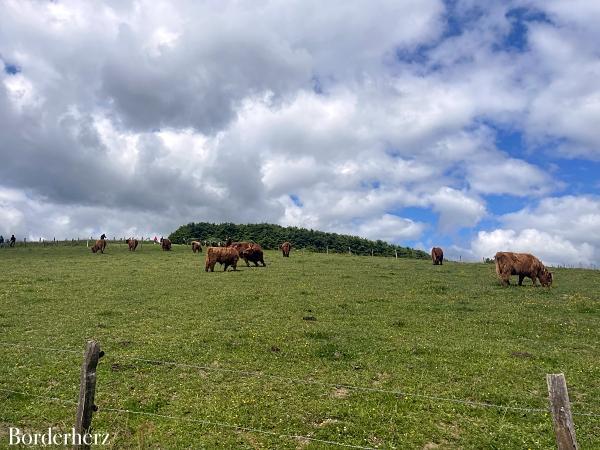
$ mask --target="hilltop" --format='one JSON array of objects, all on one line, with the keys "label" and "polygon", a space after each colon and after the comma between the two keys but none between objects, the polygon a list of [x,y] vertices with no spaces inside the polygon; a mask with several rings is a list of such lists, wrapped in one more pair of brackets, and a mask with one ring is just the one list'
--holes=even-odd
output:
[{"label": "hilltop", "polygon": [[289,241],[295,248],[303,248],[318,252],[348,253],[349,248],[353,254],[362,255],[391,256],[405,257],[422,259],[429,258],[428,254],[421,250],[391,244],[381,240],[374,241],[356,236],[346,235],[296,227],[285,227],[278,225],[265,223],[257,224],[243,224],[225,223],[217,224],[205,222],[192,223],[181,226],[168,237],[175,243],[186,243],[193,239],[213,241],[223,241],[228,237],[235,241],[253,241],[259,243],[266,249],[277,249],[282,242]]}]

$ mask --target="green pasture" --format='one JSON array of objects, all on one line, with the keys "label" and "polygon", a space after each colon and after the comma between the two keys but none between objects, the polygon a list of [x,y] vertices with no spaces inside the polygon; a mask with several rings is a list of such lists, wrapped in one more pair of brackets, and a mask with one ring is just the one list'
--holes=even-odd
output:
[{"label": "green pasture", "polygon": [[[122,244],[110,243],[106,254],[93,254],[83,245],[0,248],[0,447],[7,448],[9,426],[44,433],[50,426],[68,431],[74,422],[75,404],[48,399],[77,400],[82,353],[87,340],[96,339],[107,354],[99,362],[94,430],[110,433],[110,448],[308,448],[336,448],[331,444],[291,436],[303,436],[355,446],[398,449],[553,448],[552,420],[547,412],[503,409],[447,401],[453,399],[540,410],[547,407],[546,373],[565,373],[569,387],[578,440],[582,449],[600,448],[600,417],[581,413],[600,414],[600,271],[557,269],[553,288],[533,288],[528,278],[523,287],[502,288],[496,278],[493,265],[449,263],[437,267],[425,260],[318,254],[293,250],[289,259],[274,251],[266,252],[267,268],[238,266],[238,272],[204,273],[204,254],[193,255],[189,246],[176,246],[168,253],[147,242],[133,254]],[[187,364],[183,366],[138,360],[133,358]],[[110,409],[128,410],[147,414],[119,412]],[[222,424],[236,425],[247,429],[228,428]],[[271,432],[265,435],[249,428]]]}]

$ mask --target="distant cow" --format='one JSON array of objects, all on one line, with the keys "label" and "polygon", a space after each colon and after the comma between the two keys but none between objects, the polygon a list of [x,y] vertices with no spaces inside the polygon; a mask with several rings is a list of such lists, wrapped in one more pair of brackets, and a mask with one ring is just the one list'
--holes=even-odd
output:
[{"label": "distant cow", "polygon": [[170,240],[166,238],[161,238],[160,243],[161,241],[161,247],[163,251],[170,251],[171,249],[172,244]]},{"label": "distant cow", "polygon": [[259,244],[247,242],[233,242],[229,248],[235,248],[239,252],[239,256],[243,259],[248,267],[250,266],[249,261],[254,263],[255,266],[258,266],[258,262],[260,262],[264,268],[265,267],[264,256],[262,247]]},{"label": "distant cow", "polygon": [[431,254],[433,265],[442,265],[443,261],[443,251],[441,248],[437,247],[433,247],[431,251]]},{"label": "distant cow", "polygon": [[138,240],[133,238],[130,238],[125,240],[125,241],[128,245],[129,252],[130,251],[135,251],[138,245]]},{"label": "distant cow", "polygon": [[106,240],[104,239],[100,239],[95,242],[94,246],[92,246],[91,250],[94,254],[95,253],[99,251],[103,254],[106,247]]},{"label": "distant cow", "polygon": [[232,247],[208,247],[207,249],[205,263],[205,272],[209,271],[214,272],[214,267],[217,262],[224,266],[224,271],[226,271],[229,266],[233,267],[233,271],[237,270],[237,263],[239,259],[238,251]]},{"label": "distant cow", "polygon": [[192,241],[191,244],[193,253],[197,253],[202,252],[202,247],[200,242],[198,241]]},{"label": "distant cow", "polygon": [[288,242],[287,241],[280,245],[280,248],[282,252],[283,257],[289,257],[290,251],[292,247],[292,245]]},{"label": "distant cow", "polygon": [[496,272],[501,280],[503,286],[508,286],[510,283],[509,279],[511,275],[518,275],[519,278],[518,285],[521,286],[524,278],[527,277],[531,278],[535,287],[537,278],[542,286],[551,286],[553,279],[552,273],[547,270],[540,260],[531,254],[507,252],[498,252],[495,256]]}]

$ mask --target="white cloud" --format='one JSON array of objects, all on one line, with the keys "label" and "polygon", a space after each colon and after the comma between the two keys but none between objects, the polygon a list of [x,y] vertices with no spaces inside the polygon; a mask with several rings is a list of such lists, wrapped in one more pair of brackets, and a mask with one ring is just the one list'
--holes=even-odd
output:
[{"label": "white cloud", "polygon": [[[600,122],[597,39],[597,8],[578,1],[580,10],[573,11],[557,1],[540,2],[531,0],[485,4],[468,0],[456,2],[454,12],[465,27],[459,35],[443,38],[447,3],[437,0],[330,2],[302,1],[243,4],[235,2],[151,1],[102,3],[5,1],[0,4],[0,63],[20,66],[20,74],[0,73],[0,188],[28,196],[4,200],[8,226],[24,234],[70,233],[106,229],[164,233],[189,220],[265,221],[330,230],[348,230],[378,239],[426,239],[425,232],[451,233],[462,228],[475,228],[488,213],[487,194],[506,194],[536,201],[565,187],[546,173],[554,155],[539,155],[537,146],[559,140],[562,154],[595,159],[600,145],[595,124]],[[544,199],[537,210],[528,209],[502,218],[504,228],[515,231],[515,240],[529,228],[584,245],[562,230],[563,223],[549,212],[554,207],[568,214],[568,207],[559,202],[546,207]],[[513,25],[506,12],[518,5],[533,5],[546,12],[553,23],[528,22],[528,46],[521,52],[501,48]],[[531,147],[524,152],[503,152],[496,148],[495,126],[524,132]],[[439,213],[439,231],[393,214],[411,206]],[[585,215],[578,214],[581,221],[569,228],[585,231]],[[397,54],[415,56],[410,62],[397,59]],[[290,200],[292,194],[299,196],[302,207]]]},{"label": "white cloud", "polygon": [[572,265],[581,266],[599,263],[595,253],[595,248],[587,243],[574,243],[560,236],[534,229],[525,229],[518,232],[513,230],[498,229],[490,232],[480,231],[471,246],[472,254],[478,259],[485,257],[493,257],[497,251],[510,251],[531,253],[537,256],[547,265]]},{"label": "white cloud", "polygon": [[533,253],[549,264],[585,266],[600,264],[600,237],[597,232],[600,227],[600,198],[588,196],[566,196],[562,197],[543,199],[536,208],[527,207],[517,212],[504,215],[499,218],[504,227],[491,231],[480,231],[471,244],[470,253],[474,258],[491,257],[498,251],[512,251]]},{"label": "white cloud", "polygon": [[440,228],[443,232],[451,232],[463,227],[473,227],[485,216],[486,212],[485,206],[481,201],[455,189],[444,187],[434,194],[429,196],[428,199],[433,205],[433,210],[440,214],[439,224]]},{"label": "white cloud", "polygon": [[427,226],[426,224],[417,222],[389,214],[385,214],[380,217],[377,217],[348,228],[339,230],[348,234],[357,235],[376,240],[379,239],[391,242],[400,242],[404,240],[412,240],[420,238],[424,230]]},{"label": "white cloud", "polygon": [[565,197],[549,198],[543,199],[538,206],[533,208],[529,207],[514,213],[503,215],[501,220],[506,227],[517,230],[522,230],[526,228],[532,228],[539,229],[575,242],[587,243],[600,248],[600,207],[600,198],[591,196],[563,196]]},{"label": "white cloud", "polygon": [[554,190],[557,184],[543,171],[537,167],[524,161],[492,153],[492,154],[482,154],[481,160],[468,164],[467,176],[470,186],[474,191],[484,194],[508,194],[516,196],[522,196],[543,195]]}]

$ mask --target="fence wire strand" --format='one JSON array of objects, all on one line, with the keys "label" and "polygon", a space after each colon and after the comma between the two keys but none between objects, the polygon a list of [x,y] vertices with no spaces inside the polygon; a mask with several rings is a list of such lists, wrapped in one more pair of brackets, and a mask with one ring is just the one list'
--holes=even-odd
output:
[{"label": "fence wire strand", "polygon": [[[476,407],[488,408],[528,413],[551,413],[550,407],[540,408],[504,405],[478,401],[431,395],[394,390],[363,386],[359,386],[342,383],[329,383],[316,380],[288,377],[256,371],[217,367],[208,365],[200,365],[144,358],[127,355],[120,355],[113,358],[109,357],[109,359],[122,359],[143,362],[155,365],[163,365],[193,369],[233,373],[248,376],[268,378],[291,383],[300,384],[311,384],[325,387],[342,388],[358,391],[379,393],[407,397],[421,398],[434,401],[453,403]],[[37,347],[25,345],[0,342],[0,345],[3,345],[33,349],[41,349],[60,352],[65,352],[83,354],[83,351],[42,347]],[[600,413],[588,412],[584,412],[580,413],[572,412],[573,415],[593,417],[600,417]]]},{"label": "fence wire strand", "polygon": [[69,353],[73,353],[83,355],[85,350],[80,350],[64,349],[47,347],[35,346],[20,344],[0,342],[0,346],[16,347],[20,348],[24,348],[38,350],[44,350],[49,351]]},{"label": "fence wire strand", "polygon": [[[184,421],[231,429],[272,436],[279,438],[285,438],[299,440],[305,440],[348,448],[371,450],[377,450],[371,447],[342,443],[334,441],[326,440],[303,435],[281,433],[250,427],[221,422],[198,419],[192,417],[176,416],[117,408],[107,407],[98,407],[97,413],[101,413],[106,411],[111,412],[132,414],[173,420]],[[71,405],[77,405],[79,402],[63,399],[57,397],[43,396],[15,390],[0,388],[0,392],[6,392],[45,400],[58,402]]]}]

